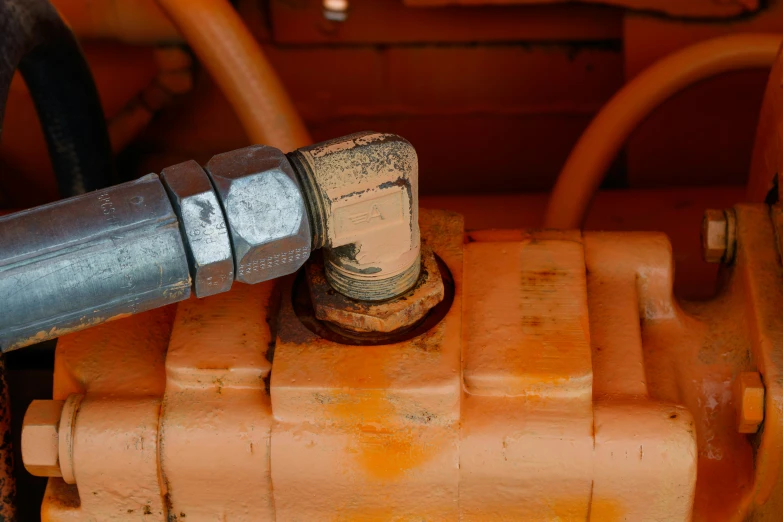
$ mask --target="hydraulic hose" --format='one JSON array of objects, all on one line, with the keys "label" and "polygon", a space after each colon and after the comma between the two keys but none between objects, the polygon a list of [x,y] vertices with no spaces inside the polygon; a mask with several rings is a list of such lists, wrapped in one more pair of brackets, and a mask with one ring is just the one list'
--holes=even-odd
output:
[{"label": "hydraulic hose", "polygon": [[89,67],[73,34],[62,20],[54,7],[46,0],[0,0],[0,117],[2,123],[11,82],[16,69],[20,71],[32,96],[47,143],[49,153],[61,196],[67,197],[109,186],[113,181],[112,153],[104,116],[96,88]]},{"label": "hydraulic hose", "polygon": [[271,145],[288,152],[311,143],[310,136],[276,73],[256,41],[228,0],[158,0],[161,5],[229,100],[241,122],[251,142]]},{"label": "hydraulic hose", "polygon": [[[102,108],[90,70],[75,38],[48,0],[0,0],[0,138],[11,82],[17,68],[23,76],[35,105],[47,144],[60,195],[64,197],[73,196],[110,185],[113,180],[112,155],[108,133]],[[0,520],[16,520],[14,462],[11,444],[10,415],[10,402],[5,376],[5,362],[0,356],[0,491],[2,498],[0,505]]]},{"label": "hydraulic hose", "polygon": [[557,180],[548,204],[544,224],[546,228],[568,229],[581,227],[592,200],[609,166],[633,130],[660,104],[682,89],[710,77],[733,70],[769,67],[774,62],[783,36],[772,34],[736,34],[713,39],[698,43],[665,57],[642,72],[622,88],[601,110],[583,133],[570,154]]},{"label": "hydraulic hose", "polygon": [[101,40],[112,39],[135,45],[144,45],[182,42],[182,37],[158,4],[157,0],[50,0],[71,28],[80,38]]}]

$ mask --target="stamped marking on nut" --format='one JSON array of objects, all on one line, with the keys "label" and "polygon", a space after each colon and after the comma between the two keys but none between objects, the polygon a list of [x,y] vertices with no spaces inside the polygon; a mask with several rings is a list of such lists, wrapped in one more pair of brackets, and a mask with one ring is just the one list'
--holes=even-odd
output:
[{"label": "stamped marking on nut", "polygon": [[185,242],[195,293],[199,298],[227,291],[231,287],[234,277],[234,262],[224,215],[210,181],[203,169],[194,161],[190,160],[164,169],[160,175],[179,220]]},{"label": "stamped marking on nut", "polygon": [[295,181],[279,171],[271,171],[262,175],[255,175],[235,180],[232,184],[226,200],[227,213],[238,218],[232,221],[232,228],[248,242],[261,243],[268,241],[272,238],[282,237],[296,233],[300,223],[286,218],[289,213],[301,215],[304,210],[304,202]]},{"label": "stamped marking on nut", "polygon": [[253,284],[293,273],[309,258],[312,242],[305,201],[294,171],[285,155],[276,148],[257,145],[213,157],[207,164],[206,168],[213,181],[225,211],[235,258],[236,280]]},{"label": "stamped marking on nut", "polygon": [[237,271],[238,276],[242,278],[251,278],[256,276],[253,274],[262,274],[267,271],[273,269],[289,264],[296,264],[299,266],[308,259],[310,253],[309,248],[303,247],[290,250],[286,252],[276,253],[263,258],[246,260],[242,265],[240,265]]}]

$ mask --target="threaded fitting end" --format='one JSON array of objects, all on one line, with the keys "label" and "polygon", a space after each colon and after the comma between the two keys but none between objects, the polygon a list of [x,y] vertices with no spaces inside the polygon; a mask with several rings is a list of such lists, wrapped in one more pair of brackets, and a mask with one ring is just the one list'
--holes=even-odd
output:
[{"label": "threaded fitting end", "polygon": [[305,199],[307,205],[308,215],[312,237],[312,242],[311,251],[325,246],[327,238],[325,215],[325,206],[319,190],[311,167],[298,150],[286,155],[295,172],[302,188]]},{"label": "threaded fitting end", "polygon": [[356,273],[347,271],[341,268],[327,258],[324,264],[326,278],[330,285],[340,293],[350,298],[362,301],[382,301],[396,297],[410,290],[418,281],[421,270],[421,256],[419,255],[411,266],[401,272],[390,277],[380,279],[357,275]]}]

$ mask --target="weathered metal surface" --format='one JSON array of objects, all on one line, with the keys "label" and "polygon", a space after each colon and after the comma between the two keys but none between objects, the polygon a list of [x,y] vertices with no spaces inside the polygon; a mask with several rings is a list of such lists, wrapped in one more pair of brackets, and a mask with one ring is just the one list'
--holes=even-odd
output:
[{"label": "weathered metal surface", "polygon": [[[139,517],[139,491],[167,493],[163,515],[151,504],[149,520],[185,520],[227,513],[246,520],[411,517],[452,520],[533,519],[651,520],[719,520],[772,509],[779,472],[779,358],[781,269],[768,207],[737,209],[738,253],[719,298],[693,304],[674,299],[672,248],[663,234],[496,231],[473,232],[463,246],[459,216],[422,210],[422,234],[454,275],[454,298],[444,317],[414,334],[380,343],[342,342],[311,329],[297,311],[296,295],[277,300],[274,285],[238,286],[233,293],[181,304],[164,374],[160,369],[170,334],[170,319],[144,314],[62,339],[55,376],[55,399],[86,391],[91,408],[105,401],[104,416],[79,417],[77,429],[97,436],[74,461],[93,467],[75,489],[52,477],[42,513],[48,521]],[[162,397],[166,389],[156,446],[131,449],[98,433],[135,429],[125,408],[108,408],[107,395]],[[737,374],[755,371],[765,375],[767,415],[758,434],[749,437],[737,432],[737,404],[730,387]],[[134,456],[127,470],[93,462],[95,453]],[[145,362],[124,372],[116,370],[129,359]],[[158,456],[161,475],[153,473],[152,453]],[[131,470],[137,482],[132,491],[125,478]]]},{"label": "weathered metal surface", "polygon": [[[154,310],[65,336],[57,341],[53,399],[70,400],[76,393],[96,397],[120,397],[130,400],[117,408],[105,410],[106,426],[119,428],[126,416],[136,418],[121,427],[144,425],[147,419],[128,409],[129,405],[151,397],[162,397],[165,386],[165,358],[177,304]],[[111,433],[106,433],[106,445],[99,446],[93,442],[84,454],[88,460],[101,454],[91,465],[96,474],[94,479],[81,473],[78,488],[59,478],[50,478],[41,518],[47,520],[120,520],[124,517],[129,520],[165,521],[165,517],[153,515],[153,504],[149,504],[149,513],[145,513],[146,503],[138,503],[133,496],[151,477],[157,483],[156,473],[142,474],[140,467],[147,467],[142,452],[148,456],[158,452],[156,437],[139,437],[125,441],[111,440]],[[127,458],[120,474],[128,476],[130,484],[114,489],[117,481],[105,479],[115,473],[107,471],[112,467],[123,463],[112,457]],[[61,470],[65,472],[63,464],[71,460],[72,475],[80,465],[79,458],[74,452],[69,460],[61,457]],[[82,418],[80,408],[74,413],[80,419],[73,423],[75,433]],[[156,427],[160,408],[158,402],[154,421]],[[74,474],[74,484],[78,477]]]},{"label": "weathered metal surface", "polygon": [[[477,240],[465,245],[465,282],[463,308],[463,380],[465,391],[461,453],[461,519],[466,520],[491,520],[496,508],[509,520],[578,520],[580,514],[588,512],[593,478],[592,452],[593,448],[592,382],[583,251],[579,232],[571,232],[558,240],[529,234],[518,235],[516,240]],[[493,478],[504,475],[504,488],[492,488]],[[534,483],[525,479],[534,466],[537,470]],[[535,455],[535,466],[528,465],[525,455]],[[569,462],[567,467],[555,465],[556,461]],[[535,429],[528,429],[531,419],[535,419]]]},{"label": "weathered metal surface", "polygon": [[421,267],[417,284],[407,292],[387,301],[379,302],[354,300],[334,290],[327,281],[321,256],[314,257],[306,266],[306,275],[316,319],[328,321],[346,329],[361,332],[392,332],[413,325],[423,318],[435,306],[443,300],[444,294],[443,279],[434,252],[425,245],[422,249]]},{"label": "weathered metal surface", "polygon": [[343,295],[363,301],[383,301],[404,293],[416,284],[419,275],[420,236],[418,220],[418,157],[410,143],[397,135],[362,132],[297,150],[291,157],[306,192],[314,229],[314,247],[324,246],[325,272],[330,284]]},{"label": "weathered metal surface", "polygon": [[275,521],[271,474],[270,443],[273,421],[267,384],[272,365],[270,361],[273,336],[267,319],[275,281],[252,286],[238,284],[231,292],[201,300],[190,300],[179,304],[166,358],[166,387],[160,419],[160,469],[165,491],[169,522],[219,519],[241,522]]},{"label": "weathered metal surface", "polygon": [[164,169],[161,173],[161,180],[166,188],[178,217],[187,251],[194,291],[196,297],[204,297],[229,290],[234,280],[234,263],[229,236],[223,212],[208,176],[197,162],[190,160]]},{"label": "weathered metal surface", "polygon": [[[416,154],[410,143],[395,135],[361,133],[297,151],[292,157],[300,167],[297,173],[284,153],[275,148],[258,145],[215,156],[207,164],[205,173],[193,160],[164,169],[161,182],[154,174],[124,185],[0,218],[0,241],[5,249],[0,262],[0,313],[0,348],[9,350],[187,298],[190,294],[191,276],[197,298],[230,290],[233,279],[252,284],[287,275],[299,269],[315,247],[327,245],[325,274],[332,287],[351,298],[378,301],[398,296],[414,287],[421,271],[418,217],[418,170]],[[442,289],[431,295],[433,279],[419,289],[431,293],[401,307],[399,323],[402,327],[420,318],[442,298]],[[359,330],[390,331],[391,325],[356,325]],[[307,197],[298,183],[303,182]]]},{"label": "weathered metal surface", "polygon": [[0,262],[0,348],[5,351],[55,337],[118,317],[155,308],[187,298],[191,292],[187,260],[176,217],[166,193],[156,175],[149,175],[135,181],[0,218],[0,244],[4,250]]},{"label": "weathered metal surface", "polygon": [[280,150],[262,145],[256,145],[214,156],[205,167],[213,182],[225,211],[235,258],[235,280],[247,283],[257,283],[289,274],[297,270],[309,257],[312,245],[311,231],[304,198],[295,174],[288,160]]},{"label": "weathered metal surface", "polygon": [[[269,454],[272,420],[268,390],[273,335],[265,315],[273,313],[274,282],[257,285],[238,285],[230,292],[202,299],[190,299],[178,305],[175,318],[170,307],[67,336],[58,344],[54,397],[71,399],[86,390],[86,398],[74,413],[72,459],[76,486],[69,487],[62,478],[51,478],[42,510],[42,520],[134,520],[180,522],[218,517],[247,522],[274,520]],[[65,421],[60,421],[60,449],[64,446]]]},{"label": "weathered metal surface", "polygon": [[456,292],[454,280],[448,267],[441,259],[436,257],[438,269],[441,275],[444,288],[444,298],[436,305],[421,319],[408,326],[389,332],[351,330],[333,322],[320,320],[316,317],[313,300],[304,273],[300,274],[294,281],[291,290],[291,295],[294,312],[298,321],[308,330],[319,337],[335,343],[356,346],[380,346],[392,343],[399,343],[417,338],[435,326],[445,318],[452,306]]},{"label": "weathered metal surface", "polygon": [[422,210],[422,235],[454,276],[455,298],[443,319],[412,338],[390,340],[380,345],[349,345],[318,336],[299,321],[287,289],[282,297],[270,386],[273,413],[276,421],[271,438],[271,456],[276,518],[280,520],[404,520],[409,519],[458,520],[460,488],[460,406],[462,387],[460,375],[463,220],[458,214]]},{"label": "weathered metal surface", "polygon": [[161,397],[108,397],[92,396],[88,393],[80,405],[74,428],[73,457],[73,470],[83,513],[90,513],[86,520],[143,520],[151,522],[162,522],[166,520],[166,508],[159,482],[160,473],[158,459],[160,444],[158,436],[161,405]]}]

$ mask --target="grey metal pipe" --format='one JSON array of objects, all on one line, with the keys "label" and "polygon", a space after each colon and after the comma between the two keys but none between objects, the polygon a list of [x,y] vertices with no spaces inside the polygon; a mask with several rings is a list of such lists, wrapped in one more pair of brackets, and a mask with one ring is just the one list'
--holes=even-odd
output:
[{"label": "grey metal pipe", "polygon": [[229,290],[234,280],[256,283],[294,272],[309,258],[312,242],[304,197],[291,167],[282,151],[269,147],[253,146],[216,156],[207,165],[208,174],[193,160],[164,169],[160,177],[152,173],[138,180],[85,194],[0,218],[0,348],[4,352],[96,325],[109,320],[160,307],[188,298],[192,290],[199,298]]},{"label": "grey metal pipe", "polygon": [[177,302],[190,296],[204,297],[229,290],[235,281],[252,284],[294,273],[305,263],[314,248],[324,247],[331,266],[326,275],[332,287],[353,299],[381,301],[404,293],[416,283],[420,269],[416,154],[411,145],[397,136],[372,133],[362,133],[299,150],[288,157],[276,148],[258,145],[214,156],[203,168],[191,160],[134,181],[0,218],[0,350],[8,351],[117,318]]},{"label": "grey metal pipe", "polygon": [[157,175],[151,174],[136,181],[78,196],[0,218],[0,346],[4,352],[103,322],[113,318],[155,308],[187,298],[190,294],[189,269],[177,217]]}]

